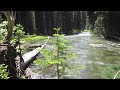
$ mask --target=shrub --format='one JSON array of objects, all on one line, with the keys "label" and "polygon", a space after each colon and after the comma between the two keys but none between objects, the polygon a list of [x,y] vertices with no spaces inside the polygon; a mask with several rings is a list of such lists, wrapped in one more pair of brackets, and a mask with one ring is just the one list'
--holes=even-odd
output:
[{"label": "shrub", "polygon": [[7,70],[7,66],[3,64],[1,64],[0,67],[0,79],[9,79]]}]

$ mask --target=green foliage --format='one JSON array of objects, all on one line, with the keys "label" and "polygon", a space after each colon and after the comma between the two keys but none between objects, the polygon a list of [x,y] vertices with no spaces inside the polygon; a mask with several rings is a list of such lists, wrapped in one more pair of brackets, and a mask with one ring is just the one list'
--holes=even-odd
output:
[{"label": "green foliage", "polygon": [[23,32],[24,28],[22,25],[18,24],[17,23],[15,27],[14,25],[13,31],[13,35],[12,38],[11,43],[13,43],[17,41],[21,42],[19,43],[24,43],[25,42],[22,38],[26,37],[25,36],[24,34],[25,34],[24,30]]},{"label": "green foliage", "polygon": [[53,30],[60,31],[61,27],[57,28],[53,28]]},{"label": "green foliage", "polygon": [[42,36],[32,35],[27,35],[23,38],[22,38],[25,44],[31,43],[32,44],[42,41],[43,43],[43,41],[48,39],[47,38],[46,36]]},{"label": "green foliage", "polygon": [[52,35],[56,37],[56,38],[55,42],[52,43],[55,43],[56,47],[55,52],[56,50],[56,60],[60,62],[61,63],[57,64],[58,68],[57,66],[58,70],[57,68],[58,79],[59,79],[61,75],[65,74],[65,67],[66,67],[68,62],[67,59],[70,58],[71,58],[72,54],[70,55],[71,54],[64,52],[66,51],[71,47],[67,46],[67,42],[69,42],[64,38],[64,34],[59,34],[59,30],[61,29],[57,28],[56,29],[56,34],[54,34]]},{"label": "green foliage", "polygon": [[23,75],[19,78],[22,79],[26,79],[26,76]]},{"label": "green foliage", "polygon": [[3,64],[1,64],[0,67],[0,79],[9,79],[7,70],[7,66],[6,66]]},{"label": "green foliage", "polygon": [[101,35],[101,32],[105,30],[104,25],[104,17],[103,16],[99,16],[95,22],[95,28],[93,32],[94,34]]},{"label": "green foliage", "polygon": [[69,60],[73,60],[71,59],[75,58],[75,53],[66,52],[71,48],[72,48],[71,46],[67,46],[68,40],[67,40],[64,38],[65,34],[59,34],[60,28],[53,28],[56,32],[57,33],[53,34],[54,39],[52,41],[54,48],[50,49],[42,49],[41,51],[43,55],[43,57],[39,60],[35,60],[34,62],[35,64],[39,64],[42,68],[46,68],[51,65],[56,65],[56,69],[55,69],[57,73],[58,79],[62,77],[62,75],[64,75],[66,73],[65,68],[68,67],[69,69]]},{"label": "green foliage", "polygon": [[[22,30],[24,29],[22,25],[18,24],[17,23],[15,27],[14,25],[13,31],[13,35],[12,40],[11,42],[18,41],[20,41],[20,38],[22,41],[21,37],[22,39],[25,35],[24,36],[25,32]],[[0,40],[3,40],[1,42],[5,40],[6,38],[5,37],[7,34],[7,29],[8,21],[2,21],[2,23],[0,25]]]},{"label": "green foliage", "polygon": [[3,21],[2,23],[1,21],[0,28],[6,29],[7,31],[6,27],[7,29],[8,21]]},{"label": "green foliage", "polygon": [[22,25],[18,24],[17,23],[15,27],[14,25],[13,32],[13,38],[15,39],[19,39],[24,37],[25,32],[23,32],[23,28],[24,29]]},{"label": "green foliage", "polygon": [[3,40],[1,41],[5,40],[5,36],[7,35],[7,26],[8,22],[6,21],[4,21],[0,23],[0,40]]}]

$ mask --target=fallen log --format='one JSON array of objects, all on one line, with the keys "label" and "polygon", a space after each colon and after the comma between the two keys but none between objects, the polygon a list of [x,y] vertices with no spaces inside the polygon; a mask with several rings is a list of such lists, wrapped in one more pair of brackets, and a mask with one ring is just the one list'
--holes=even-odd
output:
[{"label": "fallen log", "polygon": [[22,69],[25,70],[26,70],[26,69],[30,64],[31,63],[33,62],[38,54],[40,54],[40,49],[44,48],[45,46],[41,47],[39,47],[23,55],[22,57],[24,61],[24,63],[22,65]]},{"label": "fallen log", "polygon": [[30,64],[31,63],[32,63],[37,55],[40,54],[40,50],[44,48],[46,46],[49,39],[49,36],[48,39],[43,45],[40,46],[42,47],[39,47],[23,55],[22,57],[24,61],[24,62],[21,67],[22,67],[23,70],[27,70],[26,69]]},{"label": "fallen log", "polygon": [[120,40],[120,38],[115,36],[111,36],[114,38]]},{"label": "fallen log", "polygon": [[[38,54],[40,54],[40,50],[44,48],[46,46],[49,39],[49,36],[48,39],[43,45],[40,46],[42,47],[39,47],[27,53],[20,57],[18,57],[20,56],[16,57],[16,61],[20,61],[22,59],[23,62],[20,64],[20,70],[21,70],[25,73],[29,80],[30,79],[34,79],[35,77],[34,78],[35,74],[34,76],[35,73],[31,73],[33,74],[29,73],[33,71],[30,69],[28,69],[29,65],[33,62]],[[30,76],[30,77],[29,78],[29,76]]]}]

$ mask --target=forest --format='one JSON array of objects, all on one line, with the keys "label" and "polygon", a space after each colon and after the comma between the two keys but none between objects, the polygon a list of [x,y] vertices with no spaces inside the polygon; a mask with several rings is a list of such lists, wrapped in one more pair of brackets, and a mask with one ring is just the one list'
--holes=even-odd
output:
[{"label": "forest", "polygon": [[120,20],[120,11],[0,11],[0,79],[113,79],[120,78],[119,71],[120,73],[120,65],[119,67],[120,59],[119,61],[120,55],[120,24],[119,26]]}]

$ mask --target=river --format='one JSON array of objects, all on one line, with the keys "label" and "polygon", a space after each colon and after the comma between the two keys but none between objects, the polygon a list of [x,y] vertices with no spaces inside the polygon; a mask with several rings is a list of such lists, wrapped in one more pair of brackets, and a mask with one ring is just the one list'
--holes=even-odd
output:
[{"label": "river", "polygon": [[[71,61],[71,67],[74,66],[76,67],[67,71],[69,72],[68,75],[69,75],[77,77],[77,79],[112,79],[116,73],[120,68],[119,63],[120,65],[120,42],[111,41],[107,40],[102,37],[98,37],[93,35],[88,32],[82,32],[82,33],[75,35],[73,35],[65,36],[66,40],[67,38],[71,43],[72,41],[71,46],[75,47],[70,51],[74,51],[75,54],[76,52],[77,58]],[[47,74],[44,78],[45,79],[49,78]],[[120,77],[119,75],[118,78]]]}]

